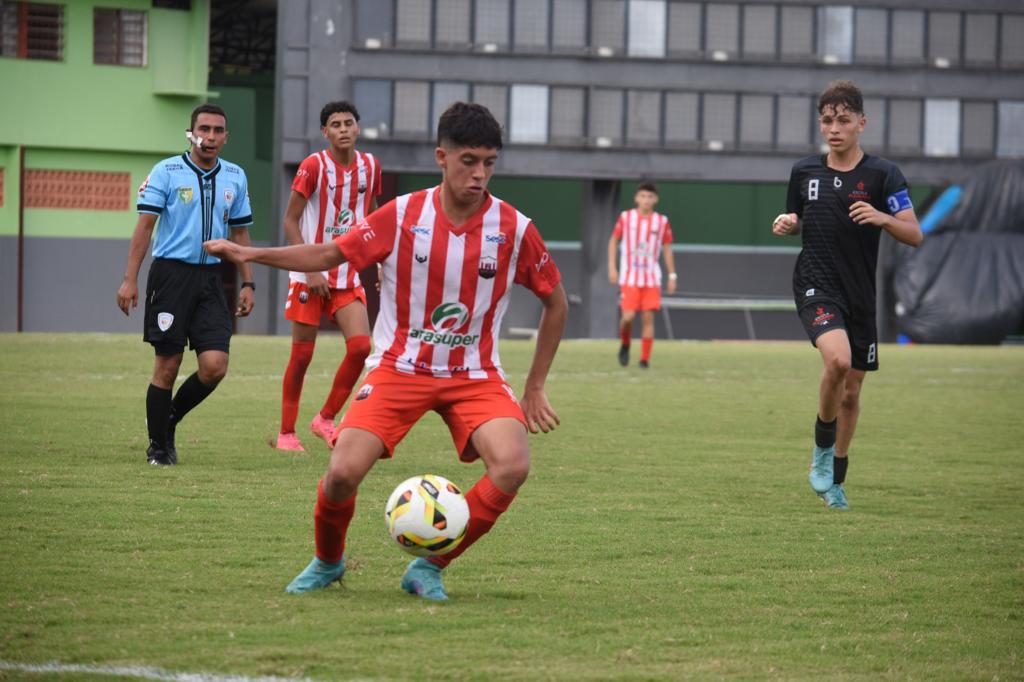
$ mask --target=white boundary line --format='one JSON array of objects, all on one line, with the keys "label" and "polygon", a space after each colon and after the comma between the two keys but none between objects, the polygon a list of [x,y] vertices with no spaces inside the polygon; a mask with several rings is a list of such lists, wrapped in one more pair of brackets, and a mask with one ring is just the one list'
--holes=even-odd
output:
[{"label": "white boundary line", "polygon": [[110,666],[99,666],[80,664],[64,664],[57,662],[51,662],[39,664],[23,664],[4,661],[0,661],[0,670],[16,671],[31,673],[69,673],[115,675],[117,676],[169,682],[311,682],[310,678],[285,678],[273,676],[252,677],[241,675],[225,675],[203,672],[192,673],[186,672],[174,672],[152,667]]}]

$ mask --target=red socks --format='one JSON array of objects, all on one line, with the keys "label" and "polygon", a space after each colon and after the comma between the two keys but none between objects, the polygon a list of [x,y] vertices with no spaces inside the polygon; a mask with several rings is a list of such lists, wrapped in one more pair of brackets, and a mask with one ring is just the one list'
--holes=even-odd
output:
[{"label": "red socks", "polygon": [[623,346],[629,346],[631,343],[631,327],[627,326],[627,327],[620,326],[620,336],[621,342]]},{"label": "red socks", "polygon": [[327,498],[323,490],[323,479],[318,486],[317,500],[314,511],[316,555],[321,561],[334,564],[339,562],[343,555],[345,538],[349,524],[354,514],[356,494],[355,493],[343,502],[334,502]]},{"label": "red socks", "polygon": [[365,361],[371,350],[370,336],[363,335],[352,337],[346,340],[346,354],[336,373],[331,391],[326,400],[320,414],[323,418],[333,420],[349,396],[364,367]]},{"label": "red socks", "polygon": [[291,433],[295,431],[295,426],[303,384],[305,374],[313,356],[315,342],[309,341],[293,341],[291,353],[284,375],[282,394],[281,433]]},{"label": "red socks", "polygon": [[515,493],[510,494],[502,491],[495,486],[489,477],[485,474],[468,492],[465,496],[470,510],[470,518],[465,536],[457,548],[447,554],[441,556],[431,557],[427,560],[440,567],[444,568],[491,529],[500,515],[506,510],[515,498]]},{"label": "red socks", "polygon": [[653,338],[643,338],[641,348],[641,355],[640,360],[645,362],[649,361],[654,340]]}]

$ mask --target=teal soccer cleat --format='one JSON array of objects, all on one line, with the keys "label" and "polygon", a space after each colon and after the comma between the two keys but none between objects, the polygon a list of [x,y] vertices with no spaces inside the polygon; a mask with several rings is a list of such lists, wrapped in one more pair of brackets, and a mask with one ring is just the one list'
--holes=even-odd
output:
[{"label": "teal soccer cleat", "polygon": [[315,557],[308,565],[286,588],[287,593],[297,594],[325,588],[335,581],[340,581],[345,572],[345,560],[343,556],[341,561],[335,564],[324,562]]},{"label": "teal soccer cleat", "polygon": [[849,506],[844,489],[842,484],[834,484],[828,491],[821,496],[828,508],[833,509],[848,510]]},{"label": "teal soccer cleat", "polygon": [[834,483],[833,476],[833,461],[835,450],[834,446],[826,448],[815,446],[813,452],[811,466],[808,478],[811,486],[814,491],[820,495],[826,493],[832,488]]},{"label": "teal soccer cleat", "polygon": [[423,558],[417,558],[410,563],[401,581],[401,588],[411,594],[417,595],[424,599],[434,601],[445,601],[449,598],[441,579],[441,568]]}]

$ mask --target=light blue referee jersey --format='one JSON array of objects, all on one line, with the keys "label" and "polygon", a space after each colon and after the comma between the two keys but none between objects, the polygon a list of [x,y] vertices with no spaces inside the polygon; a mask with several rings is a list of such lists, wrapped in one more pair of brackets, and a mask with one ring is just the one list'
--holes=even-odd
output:
[{"label": "light blue referee jersey", "polygon": [[137,210],[141,213],[155,214],[160,218],[153,247],[153,256],[202,265],[219,263],[220,259],[206,253],[201,246],[204,241],[228,237],[229,228],[247,227],[253,223],[245,172],[237,165],[220,159],[213,169],[205,170],[194,164],[187,153],[158,162],[138,191]]}]

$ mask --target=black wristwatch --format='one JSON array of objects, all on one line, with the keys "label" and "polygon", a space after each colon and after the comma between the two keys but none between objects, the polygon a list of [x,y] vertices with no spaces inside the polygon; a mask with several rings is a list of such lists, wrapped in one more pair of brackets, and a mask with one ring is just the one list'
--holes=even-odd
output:
[{"label": "black wristwatch", "polygon": [[243,281],[240,286],[239,289],[249,288],[255,291],[255,283],[251,281]]}]

